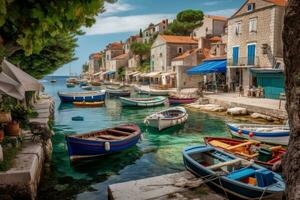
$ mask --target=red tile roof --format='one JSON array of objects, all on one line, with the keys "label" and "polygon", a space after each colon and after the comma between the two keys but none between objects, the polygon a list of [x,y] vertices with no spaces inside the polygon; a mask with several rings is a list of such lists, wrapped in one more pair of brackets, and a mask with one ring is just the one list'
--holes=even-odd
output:
[{"label": "red tile roof", "polygon": [[195,39],[189,36],[182,36],[166,35],[160,35],[161,38],[168,43],[185,44],[198,44],[198,41]]},{"label": "red tile roof", "polygon": [[206,17],[216,20],[223,21],[227,21],[227,17],[221,16],[205,15],[208,16]]},{"label": "red tile roof", "polygon": [[107,44],[107,49],[114,50],[122,50],[123,48],[123,44],[120,42],[116,42],[112,43],[111,42],[108,46]]},{"label": "red tile roof", "polygon": [[215,36],[211,38],[210,37],[209,41],[215,43],[217,42],[221,42],[222,40],[222,38],[218,36]]},{"label": "red tile roof", "polygon": [[267,2],[274,3],[275,5],[282,6],[287,6],[288,2],[288,0],[263,0]]},{"label": "red tile roof", "polygon": [[211,57],[209,53],[210,50],[206,48],[202,49],[196,48],[198,49],[195,49],[189,50],[178,56],[171,60],[175,61],[182,60],[202,50],[203,58],[206,59]]},{"label": "red tile roof", "polygon": [[124,53],[126,54],[122,54],[111,59],[114,60],[118,60],[127,59],[128,57],[128,53]]}]

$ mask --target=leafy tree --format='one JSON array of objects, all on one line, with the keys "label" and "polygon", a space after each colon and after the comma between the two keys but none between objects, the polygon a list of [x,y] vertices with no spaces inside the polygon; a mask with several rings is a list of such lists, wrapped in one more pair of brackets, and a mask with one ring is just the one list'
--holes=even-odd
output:
[{"label": "leafy tree", "polygon": [[169,24],[168,28],[165,32],[165,34],[172,35],[178,35],[187,36],[191,34],[194,29],[202,25],[202,21],[204,16],[203,12],[199,10],[194,10],[188,9],[190,10],[184,10],[177,14],[176,18],[173,22]]},{"label": "leafy tree", "polygon": [[64,64],[72,61],[78,58],[73,57],[75,56],[74,50],[77,46],[76,42],[77,40],[74,35],[67,34],[61,35],[56,36],[50,40],[46,46],[37,54],[33,54],[27,57],[24,50],[20,50],[16,52],[10,57],[10,61],[16,65],[21,67],[24,71],[39,79],[43,77],[43,75],[51,73]]},{"label": "leafy tree", "polygon": [[82,65],[82,70],[83,72],[87,72],[89,67],[89,65],[85,63],[85,64]]},{"label": "leafy tree", "polygon": [[[66,43],[73,43],[69,39],[75,40],[74,35],[81,34],[80,30],[82,26],[90,27],[95,21],[97,14],[104,11],[104,1],[111,3],[117,0],[66,0],[62,1],[50,0],[46,1],[28,0],[17,1],[15,0],[0,0],[0,62],[4,56],[9,57],[16,53],[20,63],[22,59],[26,60],[25,63],[32,59],[31,63],[35,60],[40,63],[40,71],[48,72],[54,69],[43,69],[48,67],[38,58],[46,56],[46,52],[53,49],[55,45],[62,46],[59,44],[53,44],[53,39],[62,43],[62,39],[66,39]],[[68,54],[72,54],[75,47],[73,49],[68,48],[70,52],[65,52]],[[72,59],[66,59],[60,64],[63,64]],[[55,60],[57,60],[63,55],[59,55]],[[51,56],[56,56],[53,52]],[[28,58],[25,56],[31,56]]]},{"label": "leafy tree", "polygon": [[300,198],[300,170],[299,166],[300,160],[300,103],[300,57],[299,58],[300,51],[299,47],[300,43],[299,39],[300,37],[300,28],[299,24],[300,16],[300,0],[289,0],[287,8],[285,14],[283,34],[285,71],[285,80],[286,94],[287,100],[286,107],[288,114],[290,129],[290,138],[286,155],[284,156],[283,163],[283,174],[285,179],[286,185],[286,199],[295,200]]},{"label": "leafy tree", "polygon": [[144,73],[146,73],[150,72],[150,58],[147,59],[142,62],[144,63],[140,63],[142,64],[137,68],[137,71]]},{"label": "leafy tree", "polygon": [[133,42],[130,47],[130,48],[133,53],[134,54],[139,56],[139,58],[141,61],[142,62],[150,56],[151,50],[151,45],[149,44],[147,44],[139,42]]},{"label": "leafy tree", "polygon": [[125,78],[125,67],[124,66],[119,68],[118,68],[117,72],[119,77],[119,80],[124,80]]},{"label": "leafy tree", "polygon": [[139,37],[143,37],[143,33],[142,29],[140,29],[139,36]]}]

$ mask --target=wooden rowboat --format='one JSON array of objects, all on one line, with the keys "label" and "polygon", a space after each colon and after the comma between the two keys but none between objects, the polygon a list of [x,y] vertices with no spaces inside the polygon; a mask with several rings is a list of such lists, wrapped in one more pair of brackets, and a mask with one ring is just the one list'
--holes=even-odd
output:
[{"label": "wooden rowboat", "polygon": [[128,90],[116,89],[107,89],[106,91],[109,96],[122,97],[129,97],[131,94],[132,93]]},{"label": "wooden rowboat", "polygon": [[251,162],[210,146],[196,146],[183,149],[183,157],[185,168],[197,176],[203,179],[204,182],[219,188],[227,193],[243,199],[257,199],[270,198],[276,196],[281,197],[285,189],[285,183],[280,175],[254,163]]},{"label": "wooden rowboat", "polygon": [[272,146],[260,143],[260,142],[252,140],[243,140],[226,138],[210,137],[205,137],[204,140],[206,144],[226,151],[227,152],[232,153],[239,157],[249,160],[253,160],[258,164],[267,168],[271,169],[273,165],[277,162],[281,160],[282,155],[286,153],[286,150],[281,146]]},{"label": "wooden rowboat", "polygon": [[166,97],[162,97],[158,96],[159,97],[147,98],[130,98],[120,97],[121,102],[123,106],[127,106],[142,107],[150,107],[162,105],[166,102]]},{"label": "wooden rowboat", "polygon": [[129,148],[135,145],[140,139],[142,134],[140,129],[137,125],[131,124],[125,125],[120,125],[116,127],[102,130],[98,131],[95,131],[83,134],[72,135],[66,136],[66,141],[67,143],[69,156],[71,161],[78,159],[85,158],[94,157],[106,155],[124,150]]},{"label": "wooden rowboat", "polygon": [[157,128],[160,131],[166,128],[181,124],[183,124],[188,119],[188,115],[186,109],[182,107],[173,107],[175,108],[170,108],[157,113],[155,113],[145,118],[144,123],[149,126]]},{"label": "wooden rowboat", "polygon": [[196,98],[185,98],[170,96],[172,97],[168,97],[169,101],[169,104],[172,105],[188,104],[192,103],[196,101]]},{"label": "wooden rowboat", "polygon": [[236,137],[254,140],[257,140],[263,142],[272,144],[287,145],[289,140],[289,134],[290,130],[288,126],[280,125],[270,125],[250,124],[227,124],[231,134]]},{"label": "wooden rowboat", "polygon": [[77,107],[100,107],[104,105],[106,103],[103,101],[99,101],[101,102],[73,102],[73,105]]},{"label": "wooden rowboat", "polygon": [[68,88],[72,88],[76,86],[74,83],[66,83],[66,85]]},{"label": "wooden rowboat", "polygon": [[61,101],[64,102],[88,102],[103,101],[105,100],[106,92],[105,90],[100,90],[102,91],[94,91],[80,92],[76,92],[68,93],[58,92],[58,96],[59,96]]}]

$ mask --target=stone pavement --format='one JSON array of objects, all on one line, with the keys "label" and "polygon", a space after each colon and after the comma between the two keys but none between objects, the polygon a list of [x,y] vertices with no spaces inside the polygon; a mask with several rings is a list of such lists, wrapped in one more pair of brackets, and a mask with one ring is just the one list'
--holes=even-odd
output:
[{"label": "stone pavement", "polygon": [[239,93],[222,93],[218,94],[213,94],[207,95],[204,97],[208,98],[210,103],[217,104],[222,106],[226,108],[235,107],[242,107],[247,108],[247,110],[251,112],[255,112],[271,116],[277,118],[283,119],[287,119],[287,113],[285,109],[285,101],[282,101],[280,110],[279,107],[279,100],[272,99],[260,98],[242,97],[237,94]]}]

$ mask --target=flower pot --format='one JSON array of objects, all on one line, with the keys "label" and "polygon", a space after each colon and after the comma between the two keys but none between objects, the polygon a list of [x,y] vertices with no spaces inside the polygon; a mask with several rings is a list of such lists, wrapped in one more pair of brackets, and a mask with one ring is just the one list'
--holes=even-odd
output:
[{"label": "flower pot", "polygon": [[0,123],[6,123],[11,122],[12,119],[11,114],[10,112],[0,112]]},{"label": "flower pot", "polygon": [[4,137],[4,130],[1,130],[0,128],[0,143],[3,141]]},{"label": "flower pot", "polygon": [[10,122],[9,122],[6,127],[6,132],[8,136],[20,136],[21,130],[18,122],[14,121]]}]

